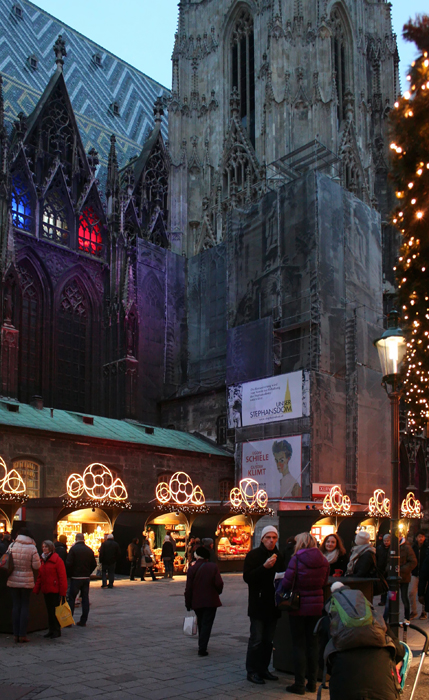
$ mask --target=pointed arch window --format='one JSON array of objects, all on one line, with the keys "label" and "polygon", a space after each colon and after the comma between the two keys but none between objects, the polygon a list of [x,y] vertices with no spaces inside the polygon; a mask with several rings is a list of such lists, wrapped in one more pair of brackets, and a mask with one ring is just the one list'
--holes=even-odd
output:
[{"label": "pointed arch window", "polygon": [[91,392],[90,341],[91,336],[90,311],[87,297],[77,279],[73,279],[64,286],[60,298],[57,324],[58,328],[57,337],[57,376],[56,380],[57,396],[57,406],[66,410],[77,411],[87,411]]},{"label": "pointed arch window", "polygon": [[67,246],[70,244],[70,235],[67,217],[66,207],[58,191],[53,191],[48,196],[46,200],[43,212],[42,233],[43,237],[55,243]]},{"label": "pointed arch window", "polygon": [[103,243],[101,231],[101,223],[92,206],[87,206],[81,214],[79,221],[78,246],[80,251],[99,257],[102,256],[103,250]]},{"label": "pointed arch window", "polygon": [[21,265],[19,269],[21,284],[21,304],[20,337],[19,347],[20,353],[19,384],[19,395],[21,401],[28,403],[33,395],[41,395],[41,361],[42,353],[41,346],[42,308],[42,296],[40,286],[35,278],[26,265]]},{"label": "pointed arch window", "polygon": [[30,192],[23,179],[19,174],[13,177],[12,185],[11,202],[12,222],[14,227],[31,233],[33,226],[33,219]]},{"label": "pointed arch window", "polygon": [[253,146],[255,146],[255,69],[254,46],[254,33],[253,18],[247,9],[242,9],[239,13],[235,23],[231,42],[232,88],[236,88],[240,96],[240,114],[242,127],[244,128]]},{"label": "pointed arch window", "polygon": [[348,53],[345,25],[339,9],[335,7],[331,14],[332,42],[332,62],[336,77],[337,93],[338,97],[337,110],[337,116],[339,125],[345,117],[346,99],[346,91],[350,85],[351,75]]}]

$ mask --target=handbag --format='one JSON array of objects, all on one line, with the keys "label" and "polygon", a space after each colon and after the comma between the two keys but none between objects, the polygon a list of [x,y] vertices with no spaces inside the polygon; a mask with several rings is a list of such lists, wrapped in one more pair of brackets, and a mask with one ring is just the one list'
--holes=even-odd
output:
[{"label": "handbag", "polygon": [[2,556],[0,560],[0,572],[4,572],[8,578],[11,575],[14,569],[14,564],[12,552],[13,544],[8,547],[8,549]]},{"label": "handbag", "polygon": [[191,613],[184,617],[183,628],[183,633],[187,636],[195,636],[197,633],[197,619],[195,615]]},{"label": "handbag", "polygon": [[153,565],[153,560],[151,556],[145,555],[145,563],[151,565]]},{"label": "handbag", "polygon": [[64,597],[59,600],[61,600],[60,605],[55,607],[55,614],[61,628],[67,627],[75,624],[71,611],[70,607],[68,603]]},{"label": "handbag", "polygon": [[296,564],[291,590],[283,590],[282,585],[282,579],[278,582],[275,588],[275,593],[276,605],[279,610],[289,612],[294,612],[300,609],[300,593],[294,590],[297,572],[298,562],[296,558]]}]

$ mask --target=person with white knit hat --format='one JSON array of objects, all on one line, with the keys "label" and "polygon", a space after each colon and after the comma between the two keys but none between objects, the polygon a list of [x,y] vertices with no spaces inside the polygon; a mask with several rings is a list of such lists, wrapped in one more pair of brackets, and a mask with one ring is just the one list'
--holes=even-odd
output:
[{"label": "person with white knit hat", "polygon": [[349,562],[347,567],[346,576],[351,576],[365,578],[377,577],[376,556],[376,550],[371,544],[369,531],[361,530],[355,534],[355,545],[351,550]]},{"label": "person with white knit hat", "polygon": [[246,659],[247,680],[256,684],[265,684],[266,680],[278,680],[278,677],[271,673],[268,668],[270,663],[273,645],[273,641],[276,625],[280,614],[275,604],[274,589],[274,578],[276,574],[284,570],[284,559],[277,549],[278,531],[273,525],[267,525],[261,532],[260,545],[247,554],[244,562],[243,577],[249,588],[248,614],[250,618],[250,634]]}]

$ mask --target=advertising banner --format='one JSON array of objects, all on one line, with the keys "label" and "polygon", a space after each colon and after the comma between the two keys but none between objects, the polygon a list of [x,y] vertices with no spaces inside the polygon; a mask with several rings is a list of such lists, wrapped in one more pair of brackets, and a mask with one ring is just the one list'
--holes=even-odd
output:
[{"label": "advertising banner", "polygon": [[[270,377],[256,381],[233,385],[228,387],[228,427],[232,428],[256,425],[303,417],[303,371],[298,371],[291,373]],[[308,398],[304,403],[308,404]]]},{"label": "advertising banner", "polygon": [[302,435],[272,439],[242,443],[242,478],[251,478],[258,481],[260,488],[267,491],[269,499],[297,498],[302,495],[302,488],[301,469]]}]

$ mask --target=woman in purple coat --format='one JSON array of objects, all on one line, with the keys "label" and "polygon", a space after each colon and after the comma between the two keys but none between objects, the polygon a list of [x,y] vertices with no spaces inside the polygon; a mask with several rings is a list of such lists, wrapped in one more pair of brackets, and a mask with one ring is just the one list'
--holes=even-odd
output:
[{"label": "woman in purple coat", "polygon": [[[295,683],[285,689],[289,692],[304,696],[306,691],[315,692],[316,688],[318,661],[318,651],[317,638],[313,633],[316,623],[322,614],[324,602],[324,586],[328,583],[329,569],[329,563],[319,550],[315,538],[309,533],[302,533],[297,535],[295,549],[282,582],[282,589],[299,591],[300,597],[300,606],[298,611],[289,613],[290,628],[293,641],[293,657],[295,673]],[[308,681],[306,686],[305,681],[307,676]]]}]

